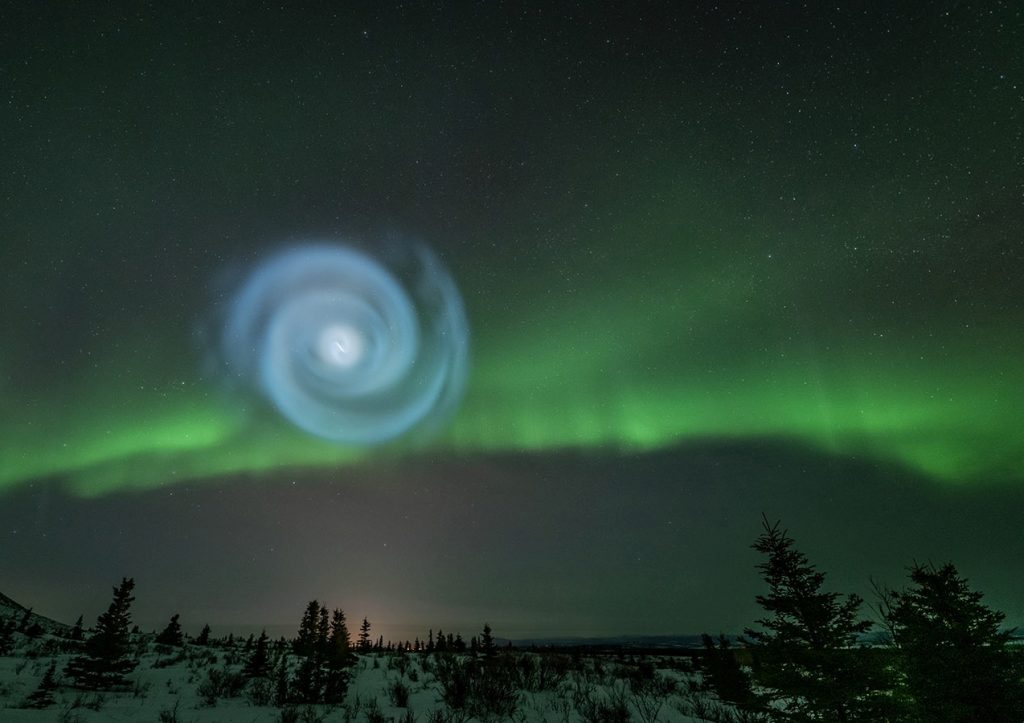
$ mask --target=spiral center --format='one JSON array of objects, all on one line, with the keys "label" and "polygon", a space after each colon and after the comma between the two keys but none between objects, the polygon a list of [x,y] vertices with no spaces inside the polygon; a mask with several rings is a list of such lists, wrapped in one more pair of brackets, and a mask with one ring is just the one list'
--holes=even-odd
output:
[{"label": "spiral center", "polygon": [[318,341],[317,348],[320,359],[324,362],[335,367],[346,368],[352,367],[359,363],[365,353],[365,340],[363,334],[356,328],[346,325],[332,325],[324,329],[320,334]]}]

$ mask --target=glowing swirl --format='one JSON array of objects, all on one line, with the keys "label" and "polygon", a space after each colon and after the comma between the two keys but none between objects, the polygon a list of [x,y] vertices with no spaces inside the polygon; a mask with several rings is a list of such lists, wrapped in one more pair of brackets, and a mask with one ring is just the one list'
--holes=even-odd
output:
[{"label": "glowing swirl", "polygon": [[258,267],[231,302],[222,340],[225,358],[232,373],[262,393],[287,418],[309,433],[340,442],[372,444],[390,440],[453,410],[462,394],[468,363],[468,330],[461,299],[453,280],[436,257],[425,247],[412,248],[393,270],[355,248],[336,245],[312,245],[288,249]]}]

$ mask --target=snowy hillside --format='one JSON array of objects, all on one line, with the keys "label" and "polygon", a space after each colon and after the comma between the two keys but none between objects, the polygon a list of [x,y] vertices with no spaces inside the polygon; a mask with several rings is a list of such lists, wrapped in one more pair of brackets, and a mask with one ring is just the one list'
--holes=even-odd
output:
[{"label": "snowy hillside", "polygon": [[[27,609],[22,605],[0,592],[0,621],[11,620],[20,624]],[[27,627],[37,624],[46,632],[57,635],[63,635],[70,631],[71,627],[31,611],[27,623]]]}]

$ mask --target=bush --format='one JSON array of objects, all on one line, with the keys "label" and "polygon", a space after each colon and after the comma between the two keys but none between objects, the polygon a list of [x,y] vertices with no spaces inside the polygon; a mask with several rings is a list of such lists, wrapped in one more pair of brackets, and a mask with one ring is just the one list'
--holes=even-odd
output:
[{"label": "bush", "polygon": [[232,673],[225,669],[214,668],[207,671],[207,678],[199,684],[197,691],[201,697],[204,705],[214,706],[219,698],[227,698],[238,697],[242,692],[247,679],[239,673]]},{"label": "bush", "polygon": [[266,677],[252,678],[245,687],[245,697],[253,706],[268,706],[272,705],[275,699],[276,687],[275,682]]},{"label": "bush", "polygon": [[478,718],[499,717],[510,718],[518,708],[519,700],[515,662],[511,659],[503,661],[492,660],[484,664],[471,659],[462,660],[448,655],[438,656],[436,664],[436,676],[442,688],[442,699],[454,711],[463,711]]},{"label": "bush", "polygon": [[386,692],[393,706],[400,708],[407,708],[409,699],[410,691],[409,687],[404,683],[402,679],[397,679],[389,683]]}]

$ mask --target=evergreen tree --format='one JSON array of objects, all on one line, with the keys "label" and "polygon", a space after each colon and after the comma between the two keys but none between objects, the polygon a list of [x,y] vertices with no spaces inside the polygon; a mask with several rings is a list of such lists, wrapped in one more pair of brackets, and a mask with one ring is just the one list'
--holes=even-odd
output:
[{"label": "evergreen tree", "polygon": [[332,616],[329,643],[332,657],[349,662],[351,654],[351,642],[344,612],[340,609],[334,609]]},{"label": "evergreen tree", "polygon": [[293,679],[289,686],[290,695],[294,701],[304,703],[319,703],[323,698],[323,690],[324,686],[323,671],[316,652],[308,656],[301,657]]},{"label": "evergreen tree", "polygon": [[370,649],[370,634],[371,626],[368,620],[365,617],[360,627],[360,632],[358,638],[358,647],[361,652],[368,652]]},{"label": "evergreen tree", "polygon": [[746,629],[747,642],[754,655],[754,679],[764,692],[758,695],[761,707],[773,718],[782,720],[847,722],[865,720],[879,720],[877,707],[880,703],[874,672],[855,648],[858,637],[870,627],[870,622],[856,620],[862,600],[854,594],[843,599],[839,593],[822,591],[825,576],[810,563],[804,554],[794,548],[794,542],[777,522],[771,525],[765,517],[762,533],[753,545],[754,549],[766,555],[768,559],[757,566],[769,588],[768,595],[757,595],[756,600],[769,615],[757,621],[765,630]]},{"label": "evergreen tree", "polygon": [[973,721],[1020,723],[1024,709],[1024,679],[1014,670],[1015,660],[1008,643],[1013,630],[999,630],[1005,616],[982,603],[982,593],[972,590],[951,563],[940,567],[918,564],[909,569],[913,587],[903,591],[886,593],[883,611],[899,655],[911,704],[921,719],[936,723],[967,723]]},{"label": "evergreen tree", "polygon": [[282,654],[279,659],[277,664],[275,676],[276,680],[275,685],[274,704],[279,707],[284,706],[289,700],[289,679],[288,658],[287,654]]},{"label": "evergreen tree", "polygon": [[347,692],[350,679],[350,669],[355,663],[355,656],[351,651],[351,645],[345,615],[341,609],[335,609],[332,614],[327,650],[326,669],[326,676],[323,695],[326,703],[338,703],[343,701]]},{"label": "evergreen tree", "polygon": [[183,634],[179,621],[180,615],[175,613],[171,618],[168,624],[165,628],[157,637],[155,641],[158,644],[179,647],[184,644]]},{"label": "evergreen tree", "polygon": [[210,643],[211,627],[205,623],[198,637],[195,639],[194,644],[201,646],[208,646]]},{"label": "evergreen tree", "polygon": [[722,700],[731,703],[744,710],[753,711],[760,707],[752,691],[750,676],[741,666],[728,640],[724,635],[720,635],[717,644],[709,634],[702,634],[702,642],[705,650],[704,663],[704,680],[718,695]]},{"label": "evergreen tree", "polygon": [[27,633],[32,619],[32,607],[24,610],[18,627],[18,631],[22,633]]},{"label": "evergreen tree", "polygon": [[496,646],[492,634],[492,630],[489,624],[485,623],[479,642],[479,648],[485,659],[492,659],[496,654]]},{"label": "evergreen tree", "polygon": [[271,666],[269,652],[269,639],[264,629],[259,637],[256,641],[254,648],[244,666],[242,673],[245,678],[268,677],[271,670]]},{"label": "evergreen tree", "polygon": [[321,656],[325,658],[328,654],[328,650],[330,635],[330,625],[329,614],[325,605],[320,607],[317,629],[317,639],[316,643],[317,649]]},{"label": "evergreen tree", "polygon": [[312,600],[307,605],[300,624],[298,635],[293,645],[295,654],[302,656],[310,656],[315,650],[318,637],[320,603],[316,600]]},{"label": "evergreen tree", "polygon": [[79,642],[83,640],[84,635],[83,624],[83,616],[80,615],[72,629],[70,635],[70,639],[73,641]]},{"label": "evergreen tree", "polygon": [[25,708],[41,709],[49,707],[55,703],[53,692],[57,687],[56,676],[56,662],[54,659],[47,669],[39,685],[33,693],[26,699]]},{"label": "evergreen tree", "polygon": [[335,610],[333,616],[329,615],[326,606],[322,606],[316,601],[312,601],[306,608],[294,648],[297,654],[301,657],[293,678],[287,686],[290,699],[296,702],[309,703],[326,702],[337,703],[343,700],[348,687],[349,675],[348,670],[355,660],[350,651],[350,641],[344,614],[341,610]]},{"label": "evergreen tree", "polygon": [[86,641],[84,653],[72,659],[64,671],[78,687],[93,690],[122,688],[127,685],[126,675],[136,667],[137,662],[130,657],[129,642],[130,608],[133,601],[134,579],[125,577],[114,591],[113,599],[106,613],[98,617],[95,633]]}]

